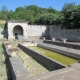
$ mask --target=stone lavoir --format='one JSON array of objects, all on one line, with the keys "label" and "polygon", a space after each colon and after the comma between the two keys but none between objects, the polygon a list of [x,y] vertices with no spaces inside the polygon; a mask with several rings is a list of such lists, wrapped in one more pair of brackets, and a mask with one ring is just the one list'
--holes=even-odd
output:
[{"label": "stone lavoir", "polygon": [[28,22],[18,21],[7,21],[6,23],[3,32],[4,30],[4,37],[10,39],[20,39],[31,40],[35,39],[33,40],[38,39],[39,39],[43,37],[45,37],[47,39],[48,38],[52,39],[54,37],[57,39],[63,40],[61,39],[65,38],[69,41],[80,41],[80,29],[67,29],[69,30],[65,29],[67,30],[62,30],[62,29],[61,25],[51,25],[53,26],[45,25],[29,25]]}]

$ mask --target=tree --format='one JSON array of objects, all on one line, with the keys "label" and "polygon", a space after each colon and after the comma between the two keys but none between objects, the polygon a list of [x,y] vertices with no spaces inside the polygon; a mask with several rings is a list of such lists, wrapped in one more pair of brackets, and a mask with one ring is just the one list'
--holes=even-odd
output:
[{"label": "tree", "polygon": [[72,10],[70,9],[74,9],[75,5],[75,3],[71,3],[69,4],[65,3],[61,11],[62,13],[66,14],[66,12]]},{"label": "tree", "polygon": [[8,11],[8,10],[6,6],[2,6],[1,12],[3,13],[7,13]]},{"label": "tree", "polygon": [[38,16],[37,23],[40,24],[51,25],[56,24],[56,19],[57,21],[58,16],[52,13],[48,13],[44,14],[39,17]]},{"label": "tree", "polygon": [[4,20],[7,20],[8,10],[6,6],[2,6],[1,13],[2,18],[0,19]]},{"label": "tree", "polygon": [[75,4],[76,3],[72,3],[68,4],[65,4],[62,9],[62,11],[61,11],[64,16],[63,23],[62,22],[63,28],[69,29],[73,29],[78,27],[76,23],[78,23],[79,17],[79,12],[80,14],[79,10]]},{"label": "tree", "polygon": [[56,13],[56,10],[54,9],[50,6],[48,10],[49,13]]},{"label": "tree", "polygon": [[17,7],[14,12],[12,10],[8,11],[7,7],[5,6],[2,7],[2,10],[0,14],[0,19],[7,20],[19,20],[28,21],[30,25],[31,24],[41,24],[39,23],[41,22],[38,23],[38,21],[39,17],[43,17],[44,18],[42,23],[41,21],[42,24],[50,24],[50,25],[55,22],[52,20],[60,14],[60,12],[56,10],[51,7],[48,8],[50,9],[44,8],[42,8],[35,5],[29,5],[31,6]]},{"label": "tree", "polygon": [[14,13],[11,9],[8,14],[8,20],[14,20]]}]

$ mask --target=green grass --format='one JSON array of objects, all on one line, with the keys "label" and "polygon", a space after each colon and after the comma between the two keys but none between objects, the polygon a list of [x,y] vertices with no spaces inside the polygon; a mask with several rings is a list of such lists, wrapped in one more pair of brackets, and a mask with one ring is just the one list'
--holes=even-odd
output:
[{"label": "green grass", "polygon": [[3,49],[2,44],[2,40],[0,38],[0,79],[3,80],[7,80],[8,78],[7,79],[6,69],[5,58]]},{"label": "green grass", "polygon": [[2,40],[0,40],[0,65],[3,64],[3,53],[4,55],[2,45]]},{"label": "green grass", "polygon": [[50,71],[48,70],[40,64],[30,56],[23,51],[21,50],[19,50],[17,54],[18,59],[19,59],[26,68],[28,71],[30,75],[31,76],[35,76],[41,74],[43,74]]},{"label": "green grass", "polygon": [[2,42],[2,40],[0,40],[0,54],[3,54]]},{"label": "green grass", "polygon": [[58,53],[45,49],[38,47],[30,47],[31,49],[35,49],[34,50],[39,52],[39,53],[44,55],[48,57],[61,63],[67,66],[68,65],[78,62],[77,60],[67,56],[62,55]]},{"label": "green grass", "polygon": [[0,38],[0,66],[4,65],[4,52],[2,46],[2,40]]},{"label": "green grass", "polygon": [[0,50],[2,50],[2,40],[0,40]]},{"label": "green grass", "polygon": [[0,28],[4,28],[5,24],[0,24]]},{"label": "green grass", "polygon": [[6,22],[7,21],[1,20],[0,21],[0,27],[3,28],[4,28],[4,26]]}]

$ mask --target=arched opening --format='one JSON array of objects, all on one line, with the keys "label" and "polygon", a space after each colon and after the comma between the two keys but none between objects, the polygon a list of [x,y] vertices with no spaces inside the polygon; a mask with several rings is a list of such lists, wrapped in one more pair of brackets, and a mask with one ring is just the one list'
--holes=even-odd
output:
[{"label": "arched opening", "polygon": [[23,28],[21,26],[17,25],[13,28],[13,34],[15,37],[15,39],[18,39],[18,36],[22,36],[23,34]]}]

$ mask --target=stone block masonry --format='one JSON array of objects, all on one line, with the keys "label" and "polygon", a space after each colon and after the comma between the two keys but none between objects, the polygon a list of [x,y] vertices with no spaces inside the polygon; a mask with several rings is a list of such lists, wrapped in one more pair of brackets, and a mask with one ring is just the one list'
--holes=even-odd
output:
[{"label": "stone block masonry", "polygon": [[80,60],[80,51],[75,49],[72,49],[64,47],[53,45],[48,44],[44,43],[40,44],[38,42],[37,46],[47,49],[52,51],[57,52],[64,55],[74,58]]},{"label": "stone block masonry", "polygon": [[41,64],[51,71],[56,70],[63,68],[64,68],[67,67],[62,64],[54,60],[52,60],[49,58],[45,56],[40,54],[37,52],[26,47],[20,44],[18,45],[19,47],[20,48],[25,52],[32,57]]},{"label": "stone block masonry", "polygon": [[8,59],[10,60],[11,71],[13,79],[14,80],[23,80],[24,77],[29,77],[29,74],[27,70],[25,69],[27,68],[24,68],[23,64],[20,62],[18,58],[12,58]]},{"label": "stone block masonry", "polygon": [[[29,74],[26,70],[25,68],[24,70],[24,68],[20,61],[16,58],[10,58],[6,49],[4,45],[3,46],[6,57],[8,61],[8,64],[10,65],[8,65],[10,69],[11,70],[12,70],[11,74],[13,77],[14,78],[10,80],[60,80],[58,79],[65,80],[80,80],[80,72],[79,68],[80,64],[71,65],[72,67],[63,68],[58,70],[53,71],[43,74],[42,74],[35,76],[29,76]],[[57,64],[56,68],[58,66]],[[20,44],[19,46],[21,47]],[[26,51],[25,48],[24,50]],[[18,64],[19,62],[19,66]],[[47,64],[47,61],[46,62]]]},{"label": "stone block masonry", "polygon": [[3,28],[0,28],[0,39],[3,39]]},{"label": "stone block masonry", "polygon": [[76,41],[80,42],[80,29],[68,29],[62,30],[60,25],[55,26],[57,25],[51,25],[53,26],[49,26],[49,34],[51,38],[54,37],[57,39],[67,38],[68,41],[73,41],[78,42]]},{"label": "stone block masonry", "polygon": [[78,49],[79,50],[80,49],[80,45],[72,43],[67,42],[65,43],[57,41],[53,42],[55,41],[48,40],[42,41],[45,43],[56,45],[65,47],[74,49]]},{"label": "stone block masonry", "polygon": [[[7,59],[6,59],[8,63],[9,66],[8,66],[10,70],[12,78],[14,80],[27,80],[27,76],[28,78],[30,76],[27,70],[16,56],[16,58],[11,58],[9,55],[9,54],[4,45],[3,46],[5,53]],[[24,79],[24,78],[25,78],[26,79]]]},{"label": "stone block masonry", "polygon": [[[21,22],[13,21],[9,21],[5,24],[4,31],[4,37],[5,37],[9,39],[15,39],[15,34],[17,34],[17,36],[21,35],[28,40],[28,39],[32,40],[35,39],[33,40],[38,39],[45,36],[46,38],[50,38],[55,37],[57,39],[67,38],[68,41],[79,41],[80,43],[80,29],[74,29],[62,30],[60,25],[56,25],[58,26],[54,25],[50,26],[44,25],[29,25],[28,22]],[[21,27],[23,29],[19,29],[18,28],[17,26],[19,26],[19,28]]]},{"label": "stone block masonry", "polygon": [[[28,22],[19,22],[13,21],[9,21],[5,24],[4,31],[4,36],[9,39],[16,39],[16,34],[18,36],[22,36],[23,39],[23,36],[26,40],[31,39],[29,40],[37,39],[42,38],[40,37],[44,36],[48,37],[49,35],[48,27],[50,26],[42,25],[28,25]],[[7,35],[6,36],[6,34],[7,34]]]}]

